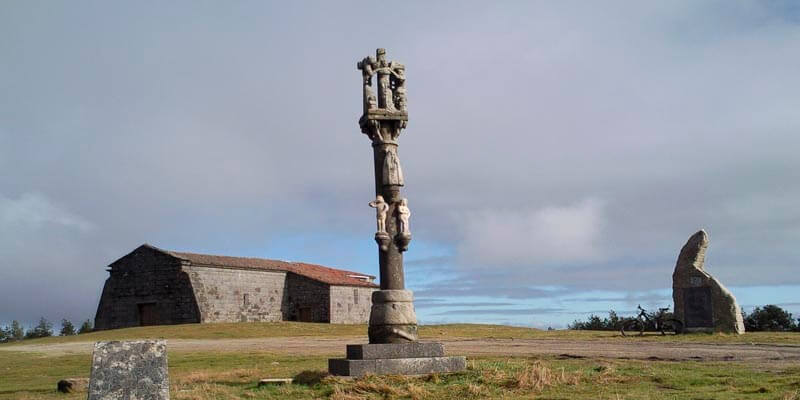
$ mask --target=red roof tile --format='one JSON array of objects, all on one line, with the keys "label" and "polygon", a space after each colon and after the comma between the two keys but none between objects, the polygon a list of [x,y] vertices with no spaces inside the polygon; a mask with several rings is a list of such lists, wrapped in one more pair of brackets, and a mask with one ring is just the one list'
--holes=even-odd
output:
[{"label": "red roof tile", "polygon": [[195,264],[224,267],[271,270],[291,272],[308,278],[332,285],[371,287],[379,287],[375,284],[352,276],[365,276],[374,281],[375,276],[357,272],[331,268],[319,265],[257,258],[223,256],[178,252],[160,249],[158,250],[183,260],[189,261]]}]

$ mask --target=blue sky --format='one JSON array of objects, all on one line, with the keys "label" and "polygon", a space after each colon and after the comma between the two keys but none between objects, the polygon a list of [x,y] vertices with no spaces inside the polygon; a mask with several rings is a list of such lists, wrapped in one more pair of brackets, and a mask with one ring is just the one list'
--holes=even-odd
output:
[{"label": "blue sky", "polygon": [[407,66],[410,121],[399,142],[414,239],[406,256],[408,287],[416,292],[421,322],[492,322],[555,328],[592,313],[670,305],[671,274],[680,248],[689,236],[702,227],[711,235],[706,269],[730,288],[744,307],[776,303],[799,315],[800,207],[800,135],[800,11],[794,1],[735,1],[609,2],[417,2],[364,4],[353,2],[180,2],[10,1],[0,4],[0,171],[0,281],[0,320],[92,319],[109,263],[145,242],[167,249],[305,261],[378,274],[373,227],[371,148],[357,126],[361,103],[360,75],[354,64],[380,47]]}]

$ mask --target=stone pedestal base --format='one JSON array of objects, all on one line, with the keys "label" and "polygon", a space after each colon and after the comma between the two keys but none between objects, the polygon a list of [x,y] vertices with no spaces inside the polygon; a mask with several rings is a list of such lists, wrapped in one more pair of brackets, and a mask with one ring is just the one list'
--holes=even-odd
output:
[{"label": "stone pedestal base", "polygon": [[358,377],[371,374],[378,375],[396,374],[401,375],[418,375],[434,373],[445,373],[463,371],[466,367],[466,359],[462,356],[445,356],[442,344],[438,343],[423,343],[416,342],[412,343],[347,345],[347,359],[329,359],[329,372],[333,375]]},{"label": "stone pedestal base", "polygon": [[370,343],[384,344],[389,343],[413,343],[418,339],[417,322],[413,305],[413,293],[408,290],[380,290],[372,293],[372,305],[368,333]]}]

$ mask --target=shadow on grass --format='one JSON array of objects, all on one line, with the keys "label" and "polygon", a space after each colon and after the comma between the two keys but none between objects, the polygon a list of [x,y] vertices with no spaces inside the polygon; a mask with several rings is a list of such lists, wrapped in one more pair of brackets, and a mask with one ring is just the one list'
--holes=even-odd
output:
[{"label": "shadow on grass", "polygon": [[310,386],[320,383],[322,379],[328,376],[328,372],[321,370],[306,370],[299,373],[293,377],[293,383]]}]

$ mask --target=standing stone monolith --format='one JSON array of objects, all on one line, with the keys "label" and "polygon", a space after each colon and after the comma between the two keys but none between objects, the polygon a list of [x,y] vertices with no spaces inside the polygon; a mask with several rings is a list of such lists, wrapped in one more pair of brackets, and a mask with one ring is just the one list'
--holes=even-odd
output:
[{"label": "standing stone monolith", "polygon": [[680,252],[673,275],[673,296],[675,317],[683,322],[685,332],[707,332],[744,333],[744,326],[741,310],[733,294],[704,269],[705,254],[709,244],[708,236],[703,229],[691,236]]},{"label": "standing stone monolith", "polygon": [[[402,130],[406,128],[408,119],[407,107],[405,65],[392,61],[387,61],[385,49],[377,49],[375,57],[367,57],[356,64],[362,75],[363,113],[359,120],[360,129],[371,141],[373,152],[375,199],[368,204],[376,210],[376,231],[374,238],[378,246],[380,290],[373,292],[368,332],[369,345],[347,345],[347,359],[329,359],[329,371],[335,375],[358,376],[369,374],[424,374],[436,372],[452,372],[466,369],[465,357],[445,357],[443,345],[436,343],[419,343],[412,291],[406,289],[404,284],[403,253],[407,251],[412,238],[409,221],[411,214],[408,199],[402,197],[401,190],[405,183],[398,150],[398,139]],[[373,75],[377,83],[377,97],[373,91]]]},{"label": "standing stone monolith", "polygon": [[131,399],[152,400],[169,400],[169,387],[166,345],[166,340],[141,340],[139,341],[123,341],[97,342],[94,348],[92,360],[92,366],[88,388],[88,400],[127,400]]}]

